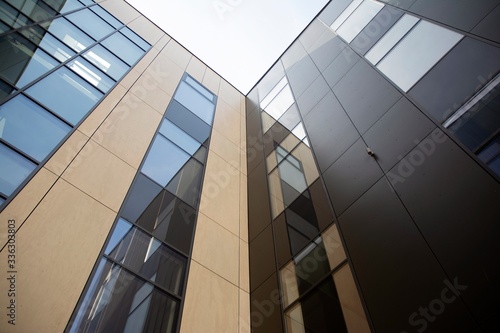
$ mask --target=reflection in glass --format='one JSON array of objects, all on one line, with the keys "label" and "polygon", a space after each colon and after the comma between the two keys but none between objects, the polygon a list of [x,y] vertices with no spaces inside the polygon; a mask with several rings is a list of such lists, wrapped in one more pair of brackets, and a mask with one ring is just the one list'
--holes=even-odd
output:
[{"label": "reflection in glass", "polygon": [[178,308],[178,302],[155,288],[150,284],[141,280],[117,265],[103,258],[99,265],[86,293],[68,327],[68,331],[72,333],[100,333],[119,332],[142,333],[171,333],[175,331]]},{"label": "reflection in glass", "polygon": [[117,222],[117,227],[113,233],[111,239],[115,245],[112,247],[108,246],[106,250],[105,254],[117,262],[120,263],[136,272],[138,272],[170,291],[176,294],[180,295],[185,268],[186,259],[173,251],[159,241],[122,219]]},{"label": "reflection in glass", "polygon": [[93,47],[89,50],[84,53],[83,56],[85,58],[103,72],[107,74],[117,81],[127,72],[130,67],[110,52],[100,45],[98,44]]},{"label": "reflection in glass", "polygon": [[140,47],[145,51],[146,51],[149,49],[150,45],[140,37],[127,27],[125,27],[119,31],[122,33]]},{"label": "reflection in glass", "polygon": [[76,53],[63,44],[50,34],[45,34],[41,41],[39,45],[42,48],[51,55],[53,56],[61,62],[65,61],[72,57]]},{"label": "reflection in glass", "polygon": [[198,142],[185,132],[168,120],[164,119],[159,130],[160,133],[183,149],[184,150],[191,155],[192,155],[197,151],[201,144]]},{"label": "reflection in glass", "polygon": [[261,100],[260,105],[261,109],[265,109],[269,104],[278,94],[288,83],[288,82],[285,75],[278,83],[266,96],[266,97]]},{"label": "reflection in glass", "polygon": [[3,195],[8,196],[26,179],[31,172],[35,169],[36,165],[4,145],[0,143],[0,191]]},{"label": "reflection in glass", "polygon": [[210,135],[211,127],[205,122],[195,115],[185,107],[178,102],[173,99],[170,104],[166,113],[166,118],[194,138],[199,142],[203,144],[208,139]]},{"label": "reflection in glass", "polygon": [[202,179],[203,165],[193,158],[191,158],[179,171],[175,177],[169,183],[166,188],[178,197],[193,207],[197,207],[201,190],[201,183]]},{"label": "reflection in glass", "polygon": [[157,135],[149,151],[141,171],[162,186],[166,186],[172,179],[186,162],[189,160],[190,156],[170,141],[160,135]]},{"label": "reflection in glass", "polygon": [[115,30],[112,26],[111,26],[89,9],[85,9],[72,13],[65,17],[96,40],[101,39]]},{"label": "reflection in glass", "polygon": [[51,22],[48,31],[52,33],[68,46],[75,51],[79,52],[83,50],[95,42],[91,38],[82,31],[72,24],[66,19],[61,17],[56,19]]},{"label": "reflection in glass", "polygon": [[11,4],[11,5],[19,10],[30,18],[35,22],[37,22],[54,16],[58,13],[44,2],[37,0],[26,0],[22,1],[14,0],[7,0],[5,1]]},{"label": "reflection in glass", "polygon": [[39,161],[42,161],[66,135],[71,130],[69,126],[24,96],[19,95],[0,106],[0,137],[22,151]]},{"label": "reflection in glass", "polygon": [[395,44],[404,37],[407,33],[419,20],[419,19],[413,16],[406,14],[404,14],[394,25],[390,30],[386,32],[384,36],[369,50],[365,56],[368,61],[375,65],[393,48]]},{"label": "reflection in glass", "polygon": [[116,32],[101,42],[101,44],[124,61],[131,66],[135,64],[144,53],[145,52],[119,32]]},{"label": "reflection in glass", "polygon": [[279,119],[292,105],[294,103],[294,99],[289,85],[287,84],[269,104],[264,110],[266,112],[275,119]]},{"label": "reflection in glass", "polygon": [[72,72],[68,69],[63,67],[56,71],[35,84],[32,87],[28,88],[26,92],[72,124],[77,124],[101,98],[103,94]]},{"label": "reflection in glass", "polygon": [[349,43],[360,33],[363,29],[378,13],[384,6],[384,5],[378,2],[370,0],[364,0],[352,13],[342,24],[342,25],[335,31]]},{"label": "reflection in glass", "polygon": [[333,23],[332,22],[331,28],[336,31],[356,9],[363,1],[364,0],[355,0],[351,2],[351,3],[338,17]]},{"label": "reflection in glass", "polygon": [[94,66],[84,59],[80,57],[78,57],[67,64],[67,66],[81,77],[91,84],[105,93],[113,86],[115,82],[110,78],[104,74]]},{"label": "reflection in glass", "polygon": [[176,100],[192,112],[209,125],[211,125],[213,120],[214,110],[214,104],[209,100],[192,87],[185,82],[181,82],[174,96],[175,101]]},{"label": "reflection in glass", "polygon": [[214,100],[214,95],[205,88],[204,87],[189,76],[186,76],[185,81],[194,88],[200,93],[208,99],[213,102]]},{"label": "reflection in glass", "polygon": [[0,80],[0,101],[2,100],[9,95],[16,91],[16,90],[2,80]]},{"label": "reflection in glass", "polygon": [[426,21],[420,21],[387,55],[376,67],[380,70],[403,90],[406,92],[463,37],[463,35]]}]

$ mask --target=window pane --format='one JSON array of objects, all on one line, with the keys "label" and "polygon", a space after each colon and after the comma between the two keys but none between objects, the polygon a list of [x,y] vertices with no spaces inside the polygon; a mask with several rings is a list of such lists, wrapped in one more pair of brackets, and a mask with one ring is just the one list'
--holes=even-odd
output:
[{"label": "window pane", "polygon": [[56,10],[57,11],[61,13],[65,13],[83,7],[83,4],[81,3],[77,0],[62,0],[64,1],[58,0],[53,0],[51,1],[49,0],[48,3],[52,2],[52,5]]},{"label": "window pane", "polygon": [[102,259],[91,282],[89,287],[80,303],[75,316],[70,322],[67,330],[72,333],[81,332],[120,332],[149,333],[170,333],[175,332],[178,309],[178,303],[151,285],[122,269],[108,260]]},{"label": "window pane", "polygon": [[177,91],[174,96],[175,99],[192,112],[205,122],[210,125],[212,124],[214,109],[214,104],[199,93],[185,82],[181,82]]},{"label": "window pane", "polygon": [[60,61],[63,62],[72,57],[76,53],[70,49],[55,38],[51,35],[47,33],[40,42],[39,46]]},{"label": "window pane", "polygon": [[77,52],[79,52],[85,49],[94,42],[93,40],[79,29],[64,18],[57,18],[51,22],[48,31],[57,37],[68,46]]},{"label": "window pane", "polygon": [[122,218],[120,218],[117,223],[115,228],[109,240],[105,250],[104,253],[107,254],[111,253],[113,250],[125,236],[130,230],[133,226],[130,222],[128,222]]},{"label": "window pane", "polygon": [[349,43],[360,33],[363,29],[377,14],[384,6],[383,4],[370,0],[364,0],[356,9],[343,23],[337,30],[337,33],[342,37]]},{"label": "window pane", "polygon": [[115,18],[100,6],[93,6],[89,8],[103,19],[114,27],[117,28],[123,25],[120,21]]},{"label": "window pane", "polygon": [[377,42],[369,51],[365,56],[372,64],[377,64],[389,51],[419,20],[419,19],[413,16],[404,13],[404,16]]},{"label": "window pane", "polygon": [[211,101],[215,100],[214,99],[214,95],[201,85],[189,76],[186,76],[186,77],[185,81],[188,83],[199,92]]},{"label": "window pane", "polygon": [[36,46],[25,38],[16,33],[15,34],[11,34],[0,37],[0,52],[2,59],[0,63],[0,76],[8,82],[15,84],[23,74],[24,69],[30,61],[36,48]]},{"label": "window pane", "polygon": [[37,49],[33,55],[29,62],[26,66],[23,72],[16,85],[19,87],[23,87],[37,78],[46,73],[51,69],[57,66],[59,63],[40,49]]},{"label": "window pane", "polygon": [[14,190],[26,179],[31,172],[35,169],[36,165],[22,156],[0,143],[0,192],[7,196],[11,195]]},{"label": "window pane", "polygon": [[455,32],[425,21],[420,21],[414,29],[376,66],[405,92],[406,92],[437,62],[464,36]]},{"label": "window pane", "polygon": [[362,2],[364,0],[354,0],[339,16],[332,24],[331,27],[333,30],[337,30],[342,24],[356,9]]},{"label": "window pane", "polygon": [[121,234],[113,237],[117,238],[121,237],[114,247],[107,247],[106,255],[134,271],[138,272],[175,294],[180,295],[183,281],[186,262],[186,258],[180,256],[156,239],[150,236],[136,227],[131,227],[124,235],[120,229],[113,231]]},{"label": "window pane", "polygon": [[117,55],[128,64],[132,66],[145,52],[127,38],[121,34],[117,32],[112,35],[104,40],[101,44],[107,48],[113,53]]},{"label": "window pane", "polygon": [[294,103],[294,99],[289,85],[286,85],[270,103],[265,109],[266,112],[276,120],[280,118],[290,107]]},{"label": "window pane", "polygon": [[88,9],[84,9],[68,15],[65,17],[72,22],[78,27],[97,40],[101,39],[115,30],[115,29],[94,13]]},{"label": "window pane", "polygon": [[193,158],[188,161],[167,186],[167,190],[173,193],[180,198],[190,205],[196,207],[198,203],[201,190],[201,183],[203,171],[203,166]]},{"label": "window pane", "polygon": [[135,223],[139,217],[143,214],[150,204],[159,194],[162,190],[162,188],[154,182],[142,174],[139,174],[132,186],[130,190],[126,200],[121,214],[127,220]]},{"label": "window pane", "polygon": [[189,160],[190,156],[171,142],[160,135],[158,135],[155,139],[143,165],[142,170],[143,173],[163,186],[166,186],[177,173],[184,164]]},{"label": "window pane", "polygon": [[268,105],[276,96],[288,83],[286,77],[283,77],[280,81],[267,95],[260,103],[260,107],[264,109],[268,106]]},{"label": "window pane", "polygon": [[19,95],[1,106],[0,107],[0,137],[39,161],[42,161],[60,142],[70,130],[70,127],[22,95]]},{"label": "window pane", "polygon": [[127,27],[125,27],[119,31],[122,33],[139,46],[145,51],[146,51],[149,49],[150,45],[140,37],[132,31]]},{"label": "window pane", "polygon": [[26,0],[22,1],[16,0],[8,0],[6,1],[15,7],[28,16],[35,22],[37,22],[54,16],[58,13],[41,1],[33,0]]},{"label": "window pane", "polygon": [[124,74],[129,70],[130,66],[129,66],[103,47],[100,45],[96,45],[89,50],[90,51],[85,52],[83,56],[98,68],[102,71],[110,76],[117,81],[121,79]]},{"label": "window pane", "polygon": [[201,144],[185,132],[168,120],[164,119],[162,124],[159,130],[159,132],[183,149],[191,155],[192,155],[197,151]]},{"label": "window pane", "polygon": [[1,79],[0,81],[0,101],[2,100],[9,95],[16,91],[16,90],[3,81]]},{"label": "window pane", "polygon": [[115,82],[87,61],[80,57],[78,57],[67,64],[68,67],[85,79],[85,80],[101,90],[101,91],[106,92],[113,86]]},{"label": "window pane", "polygon": [[59,69],[31,87],[26,92],[72,124],[77,124],[101,98],[103,94],[72,72],[68,69],[63,67]]},{"label": "window pane", "polygon": [[194,138],[199,142],[203,144],[207,140],[210,135],[211,129],[209,125],[196,116],[190,111],[178,102],[174,100],[172,100],[166,112],[166,118]]}]

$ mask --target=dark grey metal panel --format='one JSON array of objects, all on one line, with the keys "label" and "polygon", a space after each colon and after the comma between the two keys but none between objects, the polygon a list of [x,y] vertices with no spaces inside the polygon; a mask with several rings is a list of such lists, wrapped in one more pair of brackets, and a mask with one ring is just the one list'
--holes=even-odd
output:
[{"label": "dark grey metal panel", "polygon": [[254,240],[250,241],[249,246],[250,278],[250,288],[252,292],[258,287],[276,271],[276,266],[274,252],[274,244],[271,225],[270,225],[260,233]]},{"label": "dark grey metal panel", "polygon": [[317,19],[314,19],[305,30],[299,37],[298,39],[302,44],[306,50],[309,50],[311,47],[325,31],[330,29],[324,23]]},{"label": "dark grey metal panel", "polygon": [[249,173],[248,178],[248,197],[249,241],[253,240],[263,229],[271,223],[271,217],[269,199],[269,194],[267,184],[267,176],[265,162],[264,161],[258,165],[253,172]]},{"label": "dark grey metal panel", "polygon": [[[340,227],[371,318],[376,332],[468,332],[475,326],[462,302],[449,290],[443,292],[448,286],[444,282],[447,278],[416,226],[386,180],[382,178],[344,213],[339,218]],[[453,300],[446,303],[441,300],[443,295]],[[464,282],[459,278],[458,283]]]},{"label": "dark grey metal panel", "polygon": [[317,68],[309,56],[303,58],[289,70],[287,70],[287,74],[288,80],[294,94],[295,98],[298,98],[309,86],[320,74]]},{"label": "dark grey metal panel", "polygon": [[307,52],[299,41],[295,41],[287,50],[283,55],[281,58],[282,63],[286,71],[290,69],[297,63],[302,59],[307,56]]},{"label": "dark grey metal panel", "polygon": [[407,93],[412,97],[428,112],[441,122],[453,113],[488,81],[497,73],[500,68],[500,48],[496,47],[474,39],[466,37],[453,49],[430,71]]},{"label": "dark grey metal panel", "polygon": [[346,47],[340,53],[327,67],[323,72],[323,75],[328,83],[330,87],[334,87],[346,74],[359,60],[361,58],[350,48]]},{"label": "dark grey metal panel", "polygon": [[332,0],[329,5],[325,8],[319,16],[318,18],[320,19],[328,25],[331,25],[336,19],[347,7],[352,1],[353,0]]},{"label": "dark grey metal panel", "polygon": [[324,78],[320,74],[316,79],[304,92],[297,100],[298,107],[302,117],[305,117],[309,112],[330,90],[328,85]]},{"label": "dark grey metal panel", "polygon": [[366,62],[362,59],[345,75],[333,89],[338,99],[350,117],[360,133],[364,133],[372,125],[402,96],[392,85]]},{"label": "dark grey metal panel", "polygon": [[368,154],[363,140],[359,139],[323,174],[326,186],[328,190],[335,211],[338,216],[367,190],[379,179],[382,177],[383,173],[373,157]]},{"label": "dark grey metal panel", "polygon": [[251,293],[250,299],[251,301],[251,319],[252,333],[259,333],[284,332],[281,316],[280,301],[279,299],[280,295],[278,285],[277,275],[273,274],[270,278],[263,283],[258,289]]},{"label": "dark grey metal panel", "polygon": [[432,0],[417,0],[409,9],[409,11],[416,13],[425,17],[466,31],[470,31],[475,26],[492,10],[498,5],[498,0],[476,0],[472,1],[468,0],[442,0],[438,1]]},{"label": "dark grey metal panel", "polygon": [[285,75],[284,69],[282,64],[279,60],[266,74],[258,84],[258,91],[260,100],[263,100],[267,95],[274,87]]},{"label": "dark grey metal panel", "polygon": [[500,4],[495,9],[488,14],[471,32],[480,36],[494,41],[500,44]]},{"label": "dark grey metal panel", "polygon": [[350,43],[351,47],[363,55],[384,35],[403,14],[404,12],[393,7],[389,6],[385,6],[373,19],[358,35],[354,40]]},{"label": "dark grey metal panel", "polygon": [[[500,285],[500,264],[498,258],[500,251],[500,243],[498,239],[500,229],[498,209],[500,202],[500,184],[476,163],[457,145],[437,128],[396,166],[391,171],[389,177],[399,195],[435,254],[450,278],[458,277],[467,287],[462,296],[468,306],[479,320],[484,320],[499,313]],[[500,322],[496,326],[500,330]]]},{"label": "dark grey metal panel", "polygon": [[341,40],[332,30],[328,29],[328,31],[325,31],[315,43],[308,51],[313,61],[316,65],[320,71],[324,71],[328,66],[340,53],[346,47],[346,43]]},{"label": "dark grey metal panel", "polygon": [[320,170],[323,172],[359,138],[359,135],[336,98],[332,92],[329,92],[309,113],[304,119],[304,124],[306,128],[311,144],[316,155]]},{"label": "dark grey metal panel", "polygon": [[417,0],[379,0],[382,2],[389,4],[391,4],[399,8],[403,9],[407,9]]},{"label": "dark grey metal panel", "polygon": [[409,152],[436,127],[426,116],[405,98],[403,97],[366,132],[363,136],[367,144],[376,155],[377,161],[385,172],[391,168],[404,156]]}]

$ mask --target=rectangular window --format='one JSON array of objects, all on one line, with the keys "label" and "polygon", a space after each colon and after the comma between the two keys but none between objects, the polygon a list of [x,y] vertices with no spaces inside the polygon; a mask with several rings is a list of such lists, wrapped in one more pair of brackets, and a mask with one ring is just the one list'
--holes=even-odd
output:
[{"label": "rectangular window", "polygon": [[209,125],[211,125],[213,120],[214,109],[214,105],[211,100],[208,100],[205,96],[201,94],[191,86],[185,82],[181,82],[174,96],[175,101],[176,100],[192,112]]},{"label": "rectangular window", "polygon": [[89,9],[85,9],[72,13],[65,17],[74,24],[96,40],[100,40],[101,39],[115,30],[114,28],[102,19]]},{"label": "rectangular window", "polygon": [[58,38],[64,43],[72,49],[77,52],[82,51],[91,45],[94,41],[87,35],[82,31],[67,20],[61,17],[56,19],[51,22],[49,28],[48,26],[48,31]]},{"label": "rectangular window", "polygon": [[116,57],[116,56],[100,45],[96,45],[90,49],[83,54],[83,57],[93,64],[103,72],[107,74],[115,80],[117,81],[121,79],[125,73],[129,70],[130,66]]},{"label": "rectangular window", "polygon": [[119,32],[116,32],[101,42],[101,44],[124,61],[131,66],[135,64],[144,53],[144,51]]},{"label": "rectangular window", "polygon": [[36,165],[4,145],[0,143],[0,192],[5,196],[9,196],[25,179],[35,169]]},{"label": "rectangular window", "polygon": [[116,81],[113,80],[98,69],[89,62],[81,57],[77,57],[77,58],[69,62],[67,65],[70,69],[81,77],[104,93],[110,90],[114,85]]},{"label": "rectangular window", "polygon": [[356,9],[342,24],[337,30],[336,32],[349,43],[360,33],[363,29],[378,13],[384,6],[384,5],[378,2],[370,0],[364,0]]}]

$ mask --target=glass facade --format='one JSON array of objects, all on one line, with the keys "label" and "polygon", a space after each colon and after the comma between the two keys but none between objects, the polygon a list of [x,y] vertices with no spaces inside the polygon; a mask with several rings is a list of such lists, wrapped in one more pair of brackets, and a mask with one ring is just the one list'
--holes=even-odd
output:
[{"label": "glass facade", "polygon": [[46,1],[42,0],[16,1],[11,0],[0,3],[0,25],[5,28],[0,36],[0,52],[2,59],[0,66],[0,125],[0,140],[2,169],[11,170],[14,164],[24,165],[23,171],[19,170],[12,179],[10,172],[0,172],[0,182],[7,184],[0,189],[0,197],[3,203],[7,201],[21,184],[31,176],[37,165],[41,165],[75,128],[144,54],[150,48],[149,44],[93,1]]},{"label": "glass facade", "polygon": [[[185,73],[166,111],[160,125],[120,211],[119,217],[106,243],[99,263],[87,285],[87,289],[82,300],[77,307],[67,328],[66,332],[178,332],[180,305],[184,296],[187,272],[187,263],[190,257],[193,240],[210,132],[215,110],[216,96]],[[208,127],[208,131],[202,138],[192,136],[194,123],[180,122],[170,114],[180,112],[179,119],[196,118]]]}]

